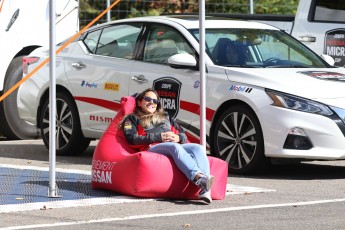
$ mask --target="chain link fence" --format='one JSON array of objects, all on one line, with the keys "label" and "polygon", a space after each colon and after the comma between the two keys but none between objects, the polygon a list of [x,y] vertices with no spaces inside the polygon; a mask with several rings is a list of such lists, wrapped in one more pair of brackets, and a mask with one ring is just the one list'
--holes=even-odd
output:
[{"label": "chain link fence", "polygon": [[[111,20],[142,16],[179,13],[177,14],[186,13],[198,13],[198,0],[121,0],[118,4],[114,6],[110,12]],[[205,9],[206,14],[216,13],[229,14],[250,14],[250,0],[206,0]],[[253,4],[254,13],[259,14],[285,14],[294,15],[297,9],[298,0],[284,0],[286,1],[274,0],[267,1],[261,0],[254,0],[254,6]],[[88,9],[85,9],[81,4],[80,11],[80,23],[81,29],[107,8],[107,0],[94,0],[89,2]],[[105,14],[97,23],[102,23],[107,21],[107,17]]]}]

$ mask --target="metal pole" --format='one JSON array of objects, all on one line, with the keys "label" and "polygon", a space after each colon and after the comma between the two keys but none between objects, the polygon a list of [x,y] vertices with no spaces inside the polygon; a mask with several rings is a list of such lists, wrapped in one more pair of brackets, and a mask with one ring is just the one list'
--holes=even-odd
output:
[{"label": "metal pole", "polygon": [[[110,22],[111,20],[111,14],[110,9],[107,13],[107,22]],[[110,4],[110,0],[107,0],[107,8],[109,8]]]},{"label": "metal pole", "polygon": [[56,119],[55,114],[56,116],[56,78],[55,74],[56,52],[55,42],[56,34],[56,25],[55,21],[56,17],[56,9],[55,0],[50,0],[49,9],[49,23],[50,29],[49,34],[50,32],[49,51],[50,60],[49,65],[49,77],[50,81],[49,96],[50,101],[49,112],[50,129],[49,134],[49,186],[48,197],[57,197],[56,176],[55,168],[56,160],[56,145],[55,141]]},{"label": "metal pole", "polygon": [[206,73],[205,68],[206,70],[205,63],[205,1],[203,0],[199,0],[199,46],[200,58],[199,62],[200,76],[200,143],[206,150],[206,80],[205,75]]},{"label": "metal pole", "polygon": [[254,9],[253,0],[250,0],[250,14],[254,14]]}]

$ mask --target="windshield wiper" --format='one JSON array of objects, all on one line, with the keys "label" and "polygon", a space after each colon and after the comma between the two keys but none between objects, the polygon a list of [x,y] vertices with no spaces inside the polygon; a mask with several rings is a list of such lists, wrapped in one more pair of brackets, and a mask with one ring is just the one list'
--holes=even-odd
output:
[{"label": "windshield wiper", "polygon": [[276,65],[272,66],[267,66],[264,68],[310,68],[309,66],[301,65]]}]

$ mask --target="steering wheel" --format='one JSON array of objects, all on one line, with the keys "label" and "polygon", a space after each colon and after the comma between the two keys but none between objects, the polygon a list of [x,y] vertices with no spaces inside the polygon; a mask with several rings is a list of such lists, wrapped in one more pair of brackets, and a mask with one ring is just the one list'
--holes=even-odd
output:
[{"label": "steering wheel", "polygon": [[282,59],[275,57],[271,57],[273,58],[269,58],[267,59],[263,62],[265,66],[267,66],[277,64],[277,62],[281,60]]}]

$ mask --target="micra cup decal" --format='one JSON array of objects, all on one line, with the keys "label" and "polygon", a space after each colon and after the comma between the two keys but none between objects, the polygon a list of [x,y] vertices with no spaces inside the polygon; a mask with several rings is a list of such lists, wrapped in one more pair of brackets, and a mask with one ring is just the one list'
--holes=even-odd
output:
[{"label": "micra cup decal", "polygon": [[325,37],[324,53],[333,57],[335,61],[335,66],[345,66],[345,29],[335,29],[326,32]]},{"label": "micra cup decal", "polygon": [[165,111],[167,111],[172,118],[176,117],[178,113],[180,105],[180,91],[182,84],[181,82],[176,79],[169,77],[165,77],[157,79],[153,82],[153,88],[156,90],[160,97],[160,102]]}]

